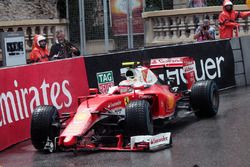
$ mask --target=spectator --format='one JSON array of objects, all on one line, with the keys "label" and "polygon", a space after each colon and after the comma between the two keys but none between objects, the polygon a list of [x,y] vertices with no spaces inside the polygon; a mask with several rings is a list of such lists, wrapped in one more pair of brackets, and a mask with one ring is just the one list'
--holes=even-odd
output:
[{"label": "spectator", "polygon": [[203,22],[203,24],[199,26],[196,30],[194,37],[194,39],[196,39],[198,41],[210,40],[214,40],[215,38],[215,28],[210,25],[210,21],[207,19],[206,18]]},{"label": "spectator", "polygon": [[207,1],[205,0],[189,0],[188,5],[188,7],[192,8],[193,6],[193,8],[198,7],[203,7],[207,6]]},{"label": "spectator", "polygon": [[52,46],[50,52],[50,56],[49,56],[51,60],[58,59],[71,58],[69,57],[79,56],[80,54],[80,53],[79,49],[75,47],[75,46],[65,39],[65,35],[63,31],[61,30],[60,30],[56,32],[56,41]]},{"label": "spectator", "polygon": [[[205,7],[207,6],[207,4],[206,0],[189,0],[188,3],[188,7],[190,8]],[[198,17],[195,15],[194,15],[193,19],[195,24],[195,28],[197,28],[200,21]]]},{"label": "spectator", "polygon": [[239,18],[245,18],[249,16],[250,16],[250,12],[242,12],[233,10],[233,3],[229,0],[224,0],[223,7],[223,11],[220,13],[219,18],[219,28],[220,38],[222,39],[229,38],[233,38],[234,35],[233,34],[235,31],[235,37],[238,37],[238,31],[239,23],[238,23],[235,21]]},{"label": "spectator", "polygon": [[48,58],[49,52],[47,48],[46,39],[44,36],[40,35],[35,35],[33,43],[32,50],[30,54],[30,57],[31,63],[40,62],[44,62],[49,60]]}]

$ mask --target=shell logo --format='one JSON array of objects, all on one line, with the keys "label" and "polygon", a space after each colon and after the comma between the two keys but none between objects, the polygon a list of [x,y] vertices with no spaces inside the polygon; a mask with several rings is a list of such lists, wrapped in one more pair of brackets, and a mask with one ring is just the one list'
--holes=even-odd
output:
[{"label": "shell logo", "polygon": [[87,117],[87,115],[83,113],[79,113],[75,116],[74,121],[82,121],[86,119]]},{"label": "shell logo", "polygon": [[175,100],[174,96],[170,95],[167,95],[167,105],[169,110],[172,110],[173,109],[175,104]]},{"label": "shell logo", "polygon": [[124,100],[125,105],[127,105],[129,102],[129,97],[125,97]]},{"label": "shell logo", "polygon": [[144,82],[147,82],[148,73],[148,69],[144,70],[143,69],[142,74]]}]

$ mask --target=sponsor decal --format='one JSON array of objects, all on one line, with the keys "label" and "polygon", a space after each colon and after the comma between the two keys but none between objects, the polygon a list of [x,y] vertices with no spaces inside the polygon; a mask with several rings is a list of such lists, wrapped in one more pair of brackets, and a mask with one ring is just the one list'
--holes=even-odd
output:
[{"label": "sponsor decal", "polygon": [[146,135],[136,136],[132,136],[130,139],[130,148],[133,149],[136,144],[141,143],[149,143],[149,149],[151,150],[155,150],[153,149],[159,148],[163,146],[163,147],[169,144],[170,144],[171,133],[169,132],[165,132],[167,133],[162,133],[155,135],[151,136],[153,135]]},{"label": "sponsor decal", "polygon": [[121,101],[117,101],[117,102],[112,103],[108,105],[108,108],[113,108],[121,105],[123,103]]},{"label": "sponsor decal", "polygon": [[99,92],[103,94],[107,94],[109,88],[113,86],[114,86],[114,81],[113,72],[111,71],[107,71],[105,72],[101,72],[96,74],[98,83]]},{"label": "sponsor decal", "polygon": [[167,105],[169,110],[170,110],[174,109],[175,103],[175,99],[173,95],[166,95],[168,96],[167,101]]},{"label": "sponsor decal", "polygon": [[[36,86],[32,86],[28,88],[23,88],[19,87],[19,84],[17,80],[14,80],[13,85],[15,89],[11,91],[3,92],[0,95],[0,106],[1,112],[0,127],[9,123],[13,123],[13,121],[17,121],[25,119],[30,117],[29,111],[33,112],[34,108],[39,105],[43,104],[44,105],[48,105],[50,100],[52,104],[58,109],[62,109],[63,107],[67,108],[71,106],[72,102],[72,97],[71,93],[68,88],[70,85],[69,81],[67,80],[62,81],[62,83],[56,82],[51,83],[47,83],[45,79],[44,79],[41,85],[37,88]],[[65,96],[65,100],[61,101],[59,100],[60,96]]]},{"label": "sponsor decal", "polygon": [[[179,85],[182,83],[187,83],[185,76],[186,73],[194,71],[194,73],[196,81],[198,81],[208,79],[212,80],[217,78],[221,78],[222,76],[222,70],[223,64],[225,60],[224,57],[220,56],[221,57],[215,57],[215,59],[213,59],[209,58],[204,60],[203,59],[199,60],[201,69],[198,75],[197,66],[197,65],[195,62],[193,66],[188,66],[185,68],[175,68],[167,69],[166,72],[168,78],[174,77],[176,80],[177,85]],[[159,75],[161,75],[160,73]]]},{"label": "sponsor decal", "polygon": [[154,97],[151,95],[140,95],[139,97],[142,99],[150,99]]},{"label": "sponsor decal", "polygon": [[144,70],[142,70],[142,74],[144,82],[147,82],[148,73],[148,69]]},{"label": "sponsor decal", "polygon": [[129,102],[129,97],[125,97],[124,100],[125,105],[127,105]]},{"label": "sponsor decal", "polygon": [[168,137],[163,136],[160,138],[153,138],[150,142],[151,145],[160,143],[161,142],[167,141],[168,139]]},{"label": "sponsor decal", "polygon": [[183,67],[184,71],[184,73],[187,73],[194,72],[195,66],[194,68],[194,64],[190,64],[192,65],[185,66]]},{"label": "sponsor decal", "polygon": [[167,132],[168,133],[162,133],[151,137],[150,140],[149,145],[150,149],[154,149],[163,145],[171,144],[170,143],[171,133]]},{"label": "sponsor decal", "polygon": [[74,118],[74,122],[86,120],[85,119],[89,117],[84,113],[79,112],[79,113],[76,114]]},{"label": "sponsor decal", "polygon": [[151,65],[162,65],[166,66],[171,65],[181,65],[183,62],[183,58],[161,58],[157,59],[152,59],[151,61]]}]

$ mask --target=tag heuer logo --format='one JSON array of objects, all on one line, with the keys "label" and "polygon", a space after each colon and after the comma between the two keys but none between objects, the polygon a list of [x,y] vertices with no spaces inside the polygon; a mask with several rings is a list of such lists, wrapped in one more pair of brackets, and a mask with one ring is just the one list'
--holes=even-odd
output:
[{"label": "tag heuer logo", "polygon": [[114,86],[114,81],[113,72],[111,71],[107,71],[105,72],[101,72],[96,74],[98,82],[98,86],[99,90],[100,93],[104,94],[108,93],[108,89],[113,86]]},{"label": "tag heuer logo", "polygon": [[107,72],[103,72],[97,73],[97,77],[98,83],[99,84],[107,83],[114,82],[113,73],[112,71],[105,71]]}]

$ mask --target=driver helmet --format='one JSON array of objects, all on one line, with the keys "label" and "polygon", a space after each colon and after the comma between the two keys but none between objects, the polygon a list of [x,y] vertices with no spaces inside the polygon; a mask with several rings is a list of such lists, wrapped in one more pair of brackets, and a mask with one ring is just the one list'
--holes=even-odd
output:
[{"label": "driver helmet", "polygon": [[127,80],[133,80],[135,77],[135,72],[131,69],[130,69],[126,72],[126,76],[125,74]]}]

